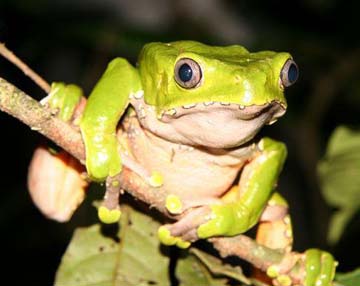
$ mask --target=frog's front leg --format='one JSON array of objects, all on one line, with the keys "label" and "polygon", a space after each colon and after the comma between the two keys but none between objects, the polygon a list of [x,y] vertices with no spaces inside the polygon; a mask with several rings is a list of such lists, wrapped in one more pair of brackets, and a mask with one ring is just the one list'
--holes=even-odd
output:
[{"label": "frog's front leg", "polygon": [[[335,273],[336,262],[330,253],[317,249],[308,249],[304,254],[292,253],[287,257],[293,257],[293,259],[286,259],[281,263],[277,265],[272,265],[268,267],[266,273],[272,281],[273,285],[286,286],[294,285],[315,286],[317,285],[328,286],[332,285],[332,281]],[[278,193],[274,193],[268,203],[260,219],[256,239],[259,244],[275,249],[283,249],[285,253],[290,253],[292,248],[293,239],[290,215],[288,213],[288,206],[286,201]],[[261,280],[264,280],[263,272],[255,271],[255,277]],[[293,271],[297,271],[301,269],[302,275],[294,275]],[[263,281],[268,283],[268,280]]]},{"label": "frog's front leg", "polygon": [[87,172],[91,178],[98,181],[102,181],[108,178],[106,184],[107,188],[103,203],[98,212],[99,217],[103,222],[108,223],[116,222],[120,216],[119,201],[120,184],[115,177],[121,172],[123,164],[141,176],[145,178],[150,185],[154,186],[158,186],[162,184],[162,179],[161,175],[154,171],[151,173],[146,170],[131,158],[125,154],[121,155],[124,151],[119,143],[117,135],[117,128],[119,121],[126,109],[132,96],[139,96],[143,94],[140,77],[137,69],[132,66],[123,58],[116,58],[110,62],[105,72],[91,93],[80,123],[80,127],[85,146]]},{"label": "frog's front leg", "polygon": [[120,58],[116,58],[110,62],[105,72],[102,76],[89,96],[83,116],[80,123],[80,127],[85,146],[86,158],[86,166],[89,176],[93,179],[99,181],[105,180],[109,176],[114,176],[121,171],[122,165],[118,141],[117,142],[116,131],[118,123],[129,103],[129,97],[138,92],[142,92],[140,78],[137,70],[124,59]]},{"label": "frog's front leg", "polygon": [[237,194],[230,201],[226,200],[221,203],[205,206],[192,210],[176,223],[162,227],[159,232],[159,236],[162,241],[167,244],[173,243],[177,244],[177,238],[193,241],[199,238],[206,238],[216,236],[233,236],[244,232],[257,223],[266,204],[269,199],[283,165],[286,155],[286,148],[284,144],[275,141],[268,138],[263,138],[258,144],[258,151],[251,161],[243,168],[241,175]]}]

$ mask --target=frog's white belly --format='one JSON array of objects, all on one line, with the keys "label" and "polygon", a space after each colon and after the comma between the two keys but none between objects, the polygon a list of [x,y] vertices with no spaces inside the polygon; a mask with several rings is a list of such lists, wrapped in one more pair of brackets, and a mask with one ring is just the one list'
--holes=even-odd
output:
[{"label": "frog's white belly", "polygon": [[126,128],[128,145],[132,154],[136,160],[138,162],[149,171],[159,171],[165,180],[163,186],[168,194],[175,194],[184,201],[195,200],[204,201],[218,198],[232,186],[236,178],[246,159],[235,158],[228,155],[214,155],[199,149],[173,143],[163,140],[143,130],[139,125],[136,119],[129,121],[131,122]]}]

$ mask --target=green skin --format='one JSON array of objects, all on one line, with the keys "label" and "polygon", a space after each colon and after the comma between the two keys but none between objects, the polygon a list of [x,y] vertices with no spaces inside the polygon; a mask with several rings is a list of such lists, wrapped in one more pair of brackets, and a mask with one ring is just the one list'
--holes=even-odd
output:
[{"label": "green skin", "polygon": [[[286,157],[286,146],[267,137],[255,142],[254,137],[265,124],[270,124],[284,114],[287,106],[280,74],[285,64],[291,57],[289,53],[267,51],[251,53],[241,46],[214,47],[191,41],[181,41],[170,43],[150,43],[143,48],[136,69],[124,59],[118,57],[111,62],[89,97],[80,125],[86,149],[86,165],[89,177],[100,182],[121,172],[122,160],[116,131],[120,119],[130,104],[132,108],[122,121],[124,132],[129,135],[126,141],[127,151],[138,165],[147,170],[160,172],[163,178],[162,188],[167,192],[166,207],[170,214],[184,214],[178,222],[163,226],[159,230],[159,238],[165,244],[187,248],[193,240],[218,236],[231,236],[246,232],[261,220],[270,199],[274,194],[274,188]],[[330,286],[334,275],[335,262],[330,254],[317,250],[309,250],[306,254],[306,273],[305,286],[321,285]],[[200,81],[192,88],[184,87],[177,78],[176,63],[182,59],[193,59],[201,69]],[[239,190],[235,200],[225,202],[220,198],[228,193],[240,171]],[[103,213],[113,211],[102,207],[102,221],[111,222]]]}]

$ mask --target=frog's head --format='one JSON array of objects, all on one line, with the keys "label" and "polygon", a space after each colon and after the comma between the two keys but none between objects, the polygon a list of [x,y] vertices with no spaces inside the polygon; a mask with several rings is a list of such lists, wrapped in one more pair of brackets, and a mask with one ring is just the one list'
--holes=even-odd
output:
[{"label": "frog's head", "polygon": [[279,53],[268,51],[251,53],[241,46],[214,47],[191,41],[182,41],[170,43],[152,43],[145,46],[139,60],[139,70],[144,91],[144,97],[133,99],[132,103],[137,111],[142,125],[156,134],[171,141],[184,144],[205,146],[217,148],[225,148],[238,146],[253,138],[262,126],[273,122],[285,113],[287,104],[284,95],[284,88],[291,85],[297,80],[298,70],[289,53]]}]

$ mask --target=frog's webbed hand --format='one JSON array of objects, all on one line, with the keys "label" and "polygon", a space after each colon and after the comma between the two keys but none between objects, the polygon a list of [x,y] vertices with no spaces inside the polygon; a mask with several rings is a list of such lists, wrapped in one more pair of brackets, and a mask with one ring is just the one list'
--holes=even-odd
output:
[{"label": "frog's webbed hand", "polygon": [[193,241],[199,238],[207,238],[215,236],[233,236],[244,232],[257,223],[269,199],[276,182],[286,156],[286,148],[284,144],[272,140],[268,138],[263,138],[258,145],[258,152],[254,157],[244,168],[241,175],[238,188],[232,189],[229,194],[225,195],[221,203],[204,206],[191,210],[176,223],[162,227],[159,232],[160,239],[166,244],[174,243],[177,244],[176,238],[183,240]]}]

